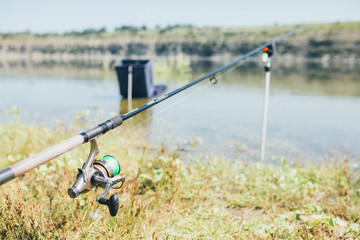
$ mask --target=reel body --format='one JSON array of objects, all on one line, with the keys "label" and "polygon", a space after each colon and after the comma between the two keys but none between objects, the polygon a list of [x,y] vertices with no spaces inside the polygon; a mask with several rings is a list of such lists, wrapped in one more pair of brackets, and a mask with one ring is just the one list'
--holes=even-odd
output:
[{"label": "reel body", "polygon": [[[120,173],[121,170],[120,165],[117,160],[113,157],[109,155],[104,156],[102,159],[96,161],[95,156],[97,155],[98,151],[97,143],[95,139],[90,141],[91,147],[89,155],[87,160],[84,164],[82,168],[78,168],[78,172],[76,181],[72,187],[68,189],[68,195],[72,198],[76,198],[80,194],[85,193],[91,190],[92,188],[97,187],[105,188],[104,193],[99,197],[96,200],[101,204],[108,206],[109,210],[111,216],[116,216],[119,208],[119,200],[118,196],[114,193],[109,199],[105,198],[110,188],[117,189],[121,188],[126,178],[125,176],[121,176]],[[120,186],[116,186],[116,185],[120,183]]]}]

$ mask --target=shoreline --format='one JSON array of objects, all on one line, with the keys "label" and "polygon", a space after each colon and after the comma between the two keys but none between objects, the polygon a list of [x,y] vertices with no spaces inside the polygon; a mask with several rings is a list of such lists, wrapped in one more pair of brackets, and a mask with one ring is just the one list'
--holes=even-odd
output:
[{"label": "shoreline", "polygon": [[[240,55],[222,54],[206,57],[195,55],[183,55],[185,54],[162,56],[164,55],[114,55],[106,54],[108,55],[98,54],[32,54],[28,55],[24,54],[0,54],[0,63],[13,62],[32,62],[36,63],[50,61],[59,62],[82,61],[86,62],[87,61],[101,62],[106,61],[111,62],[123,59],[141,59],[162,60],[176,61],[178,60],[203,61],[223,62],[235,59],[243,55]],[[275,61],[282,63],[317,63],[328,64],[332,63],[349,64],[360,64],[360,58],[355,58],[354,56],[348,57],[337,57],[333,58],[329,55],[325,55],[320,58],[312,58],[299,56],[291,54],[287,54],[275,53],[274,57]],[[261,62],[261,56],[256,56],[249,58],[249,62]]]}]

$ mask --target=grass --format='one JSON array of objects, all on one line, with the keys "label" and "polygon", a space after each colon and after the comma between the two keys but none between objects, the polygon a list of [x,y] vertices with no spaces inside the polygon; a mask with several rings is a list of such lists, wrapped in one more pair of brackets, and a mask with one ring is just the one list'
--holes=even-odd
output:
[{"label": "grass", "polygon": [[[208,159],[201,162],[184,163],[176,153],[168,152],[163,146],[152,146],[141,137],[141,130],[125,131],[124,127],[116,130],[99,139],[100,156],[111,154],[119,160],[127,180],[120,192],[120,211],[115,218],[110,217],[106,208],[94,200],[101,194],[100,190],[94,190],[75,199],[68,197],[67,190],[75,180],[76,168],[80,166],[87,156],[88,146],[81,146],[34,170],[0,187],[0,235],[2,239],[249,239],[360,239],[360,173],[351,169],[345,158],[327,165],[304,167],[284,161],[282,166],[276,166],[257,164],[248,164],[240,160],[234,163],[223,159]],[[5,167],[68,137],[78,130],[78,125],[66,130],[61,127],[57,129],[24,125],[2,125],[0,127],[0,168]]]}]

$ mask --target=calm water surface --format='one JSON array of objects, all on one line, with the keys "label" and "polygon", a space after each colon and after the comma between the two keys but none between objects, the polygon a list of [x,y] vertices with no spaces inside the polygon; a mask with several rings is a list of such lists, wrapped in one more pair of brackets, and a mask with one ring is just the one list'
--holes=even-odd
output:
[{"label": "calm water surface", "polygon": [[[291,160],[306,162],[322,161],[332,154],[341,156],[349,151],[352,162],[360,156],[360,91],[359,66],[341,65],[326,65],[305,63],[281,64],[274,60],[271,83],[267,140],[267,161],[279,162],[282,155]],[[153,144],[164,144],[177,151],[185,158],[189,156],[209,155],[219,157],[226,156],[234,159],[257,160],[259,155],[261,133],[264,89],[264,75],[262,63],[247,63],[220,80],[214,85],[205,82],[180,94],[173,98],[158,105],[132,120],[146,128],[147,136]],[[104,70],[99,63],[43,63],[39,64],[19,63],[1,63],[0,68],[0,121],[6,123],[16,121],[52,126],[62,123],[70,125],[78,116],[88,116],[88,121],[95,123],[115,114],[127,112],[128,103],[120,97],[115,72]],[[167,84],[170,91],[221,66],[224,62],[201,61],[169,63],[163,60],[154,63],[154,81]],[[150,99],[133,101],[133,107],[137,107],[151,100]]]}]

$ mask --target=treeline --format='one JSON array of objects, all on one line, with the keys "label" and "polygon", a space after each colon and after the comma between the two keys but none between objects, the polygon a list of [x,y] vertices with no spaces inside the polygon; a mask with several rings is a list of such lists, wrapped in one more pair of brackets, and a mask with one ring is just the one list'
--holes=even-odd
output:
[{"label": "treeline", "polygon": [[[108,31],[106,27],[94,28],[87,28],[83,30],[77,31],[78,30],[66,31],[63,33],[32,33],[32,32],[28,30],[23,32],[9,33],[0,33],[0,35],[4,38],[13,36],[26,35],[33,35],[38,37],[57,36],[78,36],[95,35],[104,33],[109,32],[126,32],[124,31],[130,32],[134,34],[138,33],[140,31],[148,30],[148,27],[145,25],[140,26],[126,25],[122,25],[117,27],[116,28],[115,26],[114,31]],[[161,34],[174,29],[181,28],[192,28],[194,27],[190,24],[176,24],[172,25],[168,25],[164,27],[162,27],[159,25],[155,26],[155,29]]]},{"label": "treeline", "polygon": [[[182,54],[189,55],[195,55],[203,57],[209,57],[229,53],[236,55],[247,53],[259,45],[254,43],[228,44],[224,43],[220,45],[215,42],[208,42],[204,43],[195,41],[193,42],[177,42],[155,43],[153,47],[145,43],[136,43],[118,44],[114,43],[106,45],[101,44],[97,45],[88,45],[84,44],[78,45],[77,44],[60,46],[51,44],[47,45],[31,45],[31,53],[54,54],[62,54],[66,53],[73,54],[86,54],[84,55],[99,54],[123,55],[127,56],[136,55],[141,56],[150,54],[152,48],[154,55],[162,56],[166,56]],[[26,45],[7,45],[7,53],[18,53],[25,54],[29,52]],[[288,44],[285,45],[279,44],[277,51],[281,53],[288,53],[288,48],[290,45],[293,54],[298,51],[296,46]]]},{"label": "treeline", "polygon": [[[86,54],[84,55],[99,54],[123,55],[127,56],[136,55],[141,56],[146,55],[150,55],[150,49],[154,49],[155,56],[166,56],[182,54],[189,55],[195,55],[203,57],[209,57],[229,53],[233,55],[238,55],[246,53],[250,51],[262,43],[249,43],[229,44],[223,43],[219,45],[217,42],[207,42],[205,43],[193,41],[195,42],[177,42],[155,43],[153,47],[145,43],[133,43],[121,44],[113,43],[106,45],[101,44],[97,45],[88,45],[84,44],[78,45],[77,44],[60,46],[51,44],[33,45],[31,47],[31,53],[54,54],[62,54],[66,53],[73,54]],[[301,55],[310,58],[320,58],[326,55],[338,56],[342,56],[346,57],[351,56],[360,57],[360,53],[359,48],[351,47],[345,47],[338,43],[330,40],[325,40],[327,41],[310,39],[305,47],[290,43],[278,43],[276,47],[276,52],[283,54]],[[26,45],[8,45],[6,53],[18,53],[25,54],[28,52]],[[356,44],[360,47],[360,42]],[[0,44],[0,51],[2,47]]]},{"label": "treeline", "polygon": [[[239,55],[247,52],[267,41],[297,27],[298,26],[281,26],[250,28],[200,28],[190,25],[171,25],[164,27],[157,26],[153,29],[149,29],[145,26],[135,26],[125,25],[117,27],[111,32],[104,27],[96,29],[91,28],[80,31],[73,31],[60,34],[33,34],[29,32],[6,34],[0,34],[0,54],[4,55],[13,53],[26,54],[36,53],[41,54],[69,54],[80,55],[105,54],[127,56],[136,55],[140,56],[151,55],[165,56],[182,54],[206,57],[225,54]],[[355,21],[350,23],[312,24],[305,30],[292,37],[280,42],[276,45],[276,51],[282,54],[311,58],[350,58],[360,59],[360,23]]]}]

